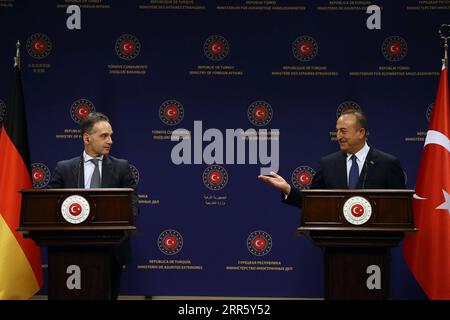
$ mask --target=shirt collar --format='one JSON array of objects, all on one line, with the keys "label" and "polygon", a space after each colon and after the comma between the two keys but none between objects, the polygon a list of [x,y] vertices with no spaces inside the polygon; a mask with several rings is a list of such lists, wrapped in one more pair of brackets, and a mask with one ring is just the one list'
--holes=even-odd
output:
[{"label": "shirt collar", "polygon": [[[363,161],[364,161],[367,156],[368,152],[369,152],[370,148],[367,143],[366,141],[365,144],[359,151],[355,153],[355,157],[356,156],[358,160]],[[351,158],[352,154],[347,153],[347,161]]]},{"label": "shirt collar", "polygon": [[[88,162],[92,159],[95,159],[89,155],[84,151],[83,152],[83,158],[85,163]],[[102,154],[101,156],[97,158],[100,161],[102,161],[104,156]]]}]

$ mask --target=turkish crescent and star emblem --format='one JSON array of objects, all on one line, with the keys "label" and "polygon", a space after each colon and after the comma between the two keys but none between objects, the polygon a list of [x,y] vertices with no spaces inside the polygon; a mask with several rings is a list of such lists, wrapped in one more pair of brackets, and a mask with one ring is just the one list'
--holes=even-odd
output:
[{"label": "turkish crescent and star emblem", "polygon": [[165,114],[168,118],[172,119],[177,117],[178,111],[176,107],[172,106],[168,106],[165,110]]},{"label": "turkish crescent and star emblem", "polygon": [[216,165],[212,165],[208,167],[204,170],[203,177],[203,182],[204,184],[208,189],[216,191],[217,190],[223,189],[226,185],[228,181],[228,174],[226,170],[222,166]]},{"label": "turkish crescent and star emblem", "polygon": [[254,110],[253,114],[256,119],[260,121],[264,119],[266,117],[267,111],[263,106],[259,106]]},{"label": "turkish crescent and star emblem", "polygon": [[79,117],[83,118],[87,117],[88,113],[89,115],[89,110],[87,106],[86,105],[82,105],[77,108],[76,112]]},{"label": "turkish crescent and star emblem", "polygon": [[32,35],[27,39],[27,41],[26,46],[28,54],[32,57],[36,59],[41,59],[45,58],[51,53],[52,47],[52,42],[48,36],[44,34],[40,33],[36,33]]},{"label": "turkish crescent and star emblem", "polygon": [[115,48],[117,55],[121,58],[125,60],[133,60],[139,55],[141,47],[140,40],[139,42],[138,38],[133,35],[127,34],[122,34],[116,41]]},{"label": "turkish crescent and star emblem", "polygon": [[39,182],[43,180],[44,176],[43,172],[40,170],[33,170],[32,175],[33,181]]},{"label": "turkish crescent and star emblem", "polygon": [[176,238],[172,236],[168,236],[164,239],[164,243],[167,248],[175,248],[177,244],[177,242],[178,242]]},{"label": "turkish crescent and star emblem", "polygon": [[183,239],[181,235],[178,231],[171,229],[167,229],[169,230],[165,230],[159,235],[157,243],[160,250],[162,252],[167,255],[174,255],[180,252],[183,246]]},{"label": "turkish crescent and star emblem", "polygon": [[[416,192],[413,197],[415,206],[426,206],[428,210],[444,210],[445,213],[450,214],[450,196],[448,192],[449,186],[450,171],[448,170],[450,147],[450,133],[448,128],[449,110],[450,107],[448,97],[448,70],[443,66],[439,84],[438,92],[434,103],[429,106],[427,112],[430,116],[430,125],[425,140],[419,173],[416,182]],[[417,208],[414,212],[419,212],[422,208]],[[431,184],[428,179],[431,177],[433,180]]]},{"label": "turkish crescent and star emblem", "polygon": [[385,58],[389,61],[396,62],[402,60],[406,56],[408,51],[408,47],[406,42],[402,37],[398,36],[390,36],[383,41],[382,48],[382,53]]},{"label": "turkish crescent and star emblem", "polygon": [[272,239],[270,235],[266,232],[261,230],[258,230],[253,232],[248,236],[247,241],[247,248],[249,252],[256,256],[263,256],[267,254],[271,251],[272,247]]},{"label": "turkish crescent and star emblem", "polygon": [[255,239],[253,241],[253,247],[258,250],[262,250],[266,247],[267,243],[266,239],[262,237],[255,237]]},{"label": "turkish crescent and star emblem", "polygon": [[217,185],[223,180],[223,176],[221,172],[217,171],[212,171],[209,175],[209,180],[212,184]]},{"label": "turkish crescent and star emblem", "polygon": [[249,121],[254,125],[259,126],[264,126],[268,124],[272,120],[273,112],[271,105],[265,101],[253,101],[248,108],[247,113]]},{"label": "turkish crescent and star emblem", "polygon": [[[450,196],[444,182],[435,181],[434,186],[428,186],[427,191],[433,196],[428,196],[421,192],[421,189],[425,189],[422,184],[418,185],[416,192],[413,196],[414,199],[421,202],[425,201],[432,210],[446,210],[449,215],[450,213]],[[450,152],[450,139],[444,134],[436,130],[428,130],[424,146],[423,158],[431,158],[433,152],[436,159],[445,159],[445,154]],[[417,180],[424,178],[420,175]]]},{"label": "turkish crescent and star emblem", "polygon": [[135,47],[134,43],[128,39],[121,44],[121,51],[125,54],[130,54],[134,51]]},{"label": "turkish crescent and star emblem", "polygon": [[306,185],[310,183],[312,179],[312,177],[310,173],[308,172],[300,172],[302,173],[298,174],[298,180],[301,184]]},{"label": "turkish crescent and star emblem", "polygon": [[206,39],[203,45],[203,49],[205,56],[209,59],[213,61],[220,61],[222,60],[228,55],[229,51],[229,44],[227,40],[222,36],[218,35],[212,35]]},{"label": "turkish crescent and star emblem", "polygon": [[70,112],[72,120],[77,123],[80,124],[82,120],[86,118],[91,112],[96,112],[95,107],[93,103],[90,100],[86,99],[79,99],[75,101],[74,101],[71,106]]},{"label": "turkish crescent and star emblem", "polygon": [[66,198],[63,202],[61,206],[61,214],[65,221],[69,222],[71,224],[79,224],[85,221],[89,217],[90,211],[90,206],[88,201],[84,197],[77,195],[73,195]]},{"label": "turkish crescent and star emblem", "polygon": [[214,54],[221,54],[219,53],[223,52],[223,44],[221,42],[217,41],[211,44],[211,49]]},{"label": "turkish crescent and star emblem", "polygon": [[343,214],[346,220],[350,223],[354,225],[361,225],[365,223],[369,220],[372,215],[372,207],[369,201],[363,197],[355,196],[350,198],[344,203],[343,210]]},{"label": "turkish crescent and star emblem", "polygon": [[159,116],[161,121],[166,124],[172,126],[174,126],[178,124],[183,120],[184,114],[184,110],[183,106],[179,101],[175,100],[167,100],[162,103],[159,109]]},{"label": "turkish crescent and star emblem", "polygon": [[316,173],[315,170],[308,166],[300,166],[296,168],[292,174],[291,179],[293,185],[298,189],[306,189],[310,187],[312,183],[314,177]]},{"label": "turkish crescent and star emblem", "polygon": [[294,42],[292,46],[292,51],[296,59],[297,59],[303,62],[310,61],[315,58],[318,52],[318,45],[317,41],[313,38],[309,36],[299,36]]},{"label": "turkish crescent and star emblem", "polygon": [[51,174],[49,169],[45,164],[41,163],[33,163],[31,166],[32,178],[33,188],[38,189],[45,188],[43,187],[47,186],[50,181]]},{"label": "turkish crescent and star emblem", "polygon": [[364,207],[360,204],[356,204],[351,207],[351,209],[350,207],[351,215],[357,218],[361,217],[364,213]]},{"label": "turkish crescent and star emblem", "polygon": [[74,203],[69,206],[69,213],[73,215],[73,216],[77,216],[81,214],[83,210],[81,205],[78,203]]},{"label": "turkish crescent and star emblem", "polygon": [[417,176],[413,198],[414,223],[418,231],[404,239],[403,250],[405,261],[429,299],[450,300],[450,262],[449,258],[450,240],[449,233],[450,225],[450,106],[447,65],[443,64],[433,108],[420,162],[419,171]]}]

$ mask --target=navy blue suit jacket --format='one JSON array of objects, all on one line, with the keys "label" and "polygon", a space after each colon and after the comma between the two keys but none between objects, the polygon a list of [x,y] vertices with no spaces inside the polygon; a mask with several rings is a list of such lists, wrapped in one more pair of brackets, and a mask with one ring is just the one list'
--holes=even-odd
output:
[{"label": "navy blue suit jacket", "polygon": [[[360,189],[406,189],[405,175],[398,159],[391,155],[383,152],[372,147],[371,146],[359,177],[357,188]],[[310,189],[348,189],[346,164],[347,154],[342,151],[328,155],[321,159],[320,166],[313,179]],[[301,208],[302,197],[301,192],[291,185],[291,191],[287,199],[282,193],[282,201]]]},{"label": "navy blue suit jacket", "polygon": [[[101,188],[131,188],[136,190],[136,183],[133,177],[127,160],[117,158],[110,156],[103,156]],[[84,188],[84,173],[83,156],[79,156],[71,159],[58,162],[51,181],[47,188]],[[118,246],[113,248],[113,252],[116,259],[120,264],[125,264],[131,261],[131,246],[128,238]],[[133,206],[133,212],[136,217],[138,213],[138,209],[137,205],[138,201],[136,193],[134,193],[132,202]]]}]

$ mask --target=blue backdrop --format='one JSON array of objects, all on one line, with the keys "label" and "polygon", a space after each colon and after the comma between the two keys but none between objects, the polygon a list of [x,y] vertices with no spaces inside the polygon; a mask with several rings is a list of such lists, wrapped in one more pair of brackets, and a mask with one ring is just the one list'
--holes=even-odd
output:
[{"label": "blue backdrop", "polygon": [[[170,158],[176,142],[170,141],[170,131],[181,128],[193,130],[195,121],[202,121],[203,131],[215,127],[225,135],[226,129],[279,129],[279,136],[270,136],[279,142],[279,173],[293,183],[305,188],[322,156],[338,149],[333,135],[337,113],[350,106],[362,109],[367,115],[370,131],[369,144],[399,157],[408,178],[408,187],[413,189],[428,121],[427,116],[435,95],[443,50],[437,31],[441,23],[448,23],[450,5],[435,6],[417,1],[300,1],[199,1],[151,0],[143,1],[39,1],[2,0],[0,4],[0,102],[8,100],[16,40],[21,41],[22,69],[35,188],[44,188],[57,161],[79,155],[82,151],[77,122],[88,112],[94,109],[109,115],[114,131],[112,155],[130,160],[137,180],[141,211],[137,224],[140,233],[133,238],[134,259],[124,272],[122,294],[154,296],[231,296],[323,298],[323,270],[321,250],[309,239],[294,234],[301,218],[298,209],[281,204],[279,193],[256,179],[263,164],[241,164],[220,164],[217,168],[205,163],[175,165]],[[391,299],[424,298],[423,294],[406,266],[400,246],[392,250]],[[66,8],[70,3],[81,6],[81,30],[68,30]],[[369,30],[366,26],[368,4],[381,6],[381,30]]]}]

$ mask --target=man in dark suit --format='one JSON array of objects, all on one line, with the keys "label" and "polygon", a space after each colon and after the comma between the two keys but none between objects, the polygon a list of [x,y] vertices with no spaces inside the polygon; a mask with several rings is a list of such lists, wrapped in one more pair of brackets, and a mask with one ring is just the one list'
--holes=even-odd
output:
[{"label": "man in dark suit", "polygon": [[[337,140],[340,146],[340,151],[326,156],[321,159],[320,166],[311,184],[311,189],[404,189],[406,186],[404,173],[399,161],[393,156],[368,146],[366,140],[368,131],[366,118],[363,113],[354,110],[350,110],[343,113],[338,119],[336,125],[336,130]],[[270,176],[258,176],[259,179],[282,192],[282,201],[289,204],[301,207],[302,199],[301,192],[293,186],[287,183],[282,177],[272,171]]]},{"label": "man in dark suit", "polygon": [[[81,123],[81,132],[84,145],[84,150],[82,155],[71,159],[58,162],[50,183],[48,188],[131,188],[136,189],[136,184],[131,172],[128,161],[110,156],[109,154],[112,143],[112,128],[107,117],[100,113],[95,112],[88,115]],[[131,248],[129,239],[127,238],[118,246],[111,248],[111,260],[112,272],[111,283],[112,291],[111,295],[112,299],[117,299],[119,292],[121,275],[124,265],[130,262],[131,258]],[[133,194],[133,212],[136,217],[138,211],[137,206],[137,195]]]}]

